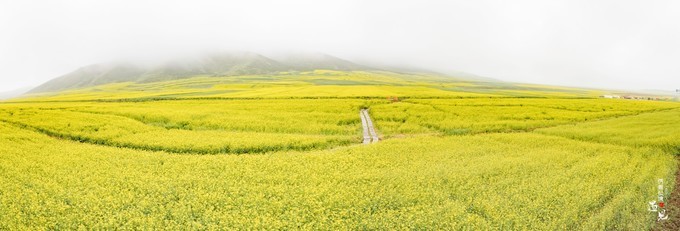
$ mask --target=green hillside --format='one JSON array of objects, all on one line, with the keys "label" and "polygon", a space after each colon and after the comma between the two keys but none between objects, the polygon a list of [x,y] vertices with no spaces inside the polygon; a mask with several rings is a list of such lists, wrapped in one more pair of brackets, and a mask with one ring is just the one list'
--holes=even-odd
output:
[{"label": "green hillside", "polygon": [[274,74],[293,71],[297,72],[321,69],[345,71],[369,70],[374,68],[363,66],[325,54],[304,54],[286,57],[278,61],[255,53],[247,52],[225,52],[172,60],[155,65],[145,65],[130,63],[117,63],[97,64],[84,67],[49,81],[33,89],[29,93],[57,92],[59,91],[89,87],[112,83],[129,82],[141,83],[183,79],[198,76],[209,76],[214,77],[251,75]]},{"label": "green hillside", "polygon": [[355,71],[316,70],[312,71],[297,71],[268,74],[239,75],[235,76],[214,76],[200,75],[174,80],[147,82],[138,82],[130,81],[114,83],[57,92],[31,93],[14,101],[49,100],[115,100],[119,99],[134,100],[164,99],[181,98],[185,99],[198,98],[302,98],[317,97],[334,98],[339,97],[359,98],[414,97],[446,98],[493,97],[568,97],[572,98],[585,97],[596,97],[604,92],[599,90],[499,82],[482,82],[447,76],[432,74],[409,74],[384,71]]}]

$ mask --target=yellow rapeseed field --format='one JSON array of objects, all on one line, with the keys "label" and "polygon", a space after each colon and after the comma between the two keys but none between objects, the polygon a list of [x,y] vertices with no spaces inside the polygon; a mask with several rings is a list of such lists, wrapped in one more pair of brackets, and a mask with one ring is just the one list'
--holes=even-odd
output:
[{"label": "yellow rapeseed field", "polygon": [[[0,103],[0,230],[87,229],[165,229],[170,230],[297,229],[350,230],[363,229],[405,230],[644,230],[654,225],[655,214],[647,212],[647,202],[656,199],[656,179],[665,179],[667,189],[673,190],[680,144],[680,107],[679,103],[596,99],[590,91],[529,86],[492,91],[471,83],[446,81],[433,77],[377,73],[317,71],[273,78],[265,76],[205,77],[156,83],[121,83],[51,95],[47,94]],[[368,109],[382,141],[362,146],[360,110]]]}]

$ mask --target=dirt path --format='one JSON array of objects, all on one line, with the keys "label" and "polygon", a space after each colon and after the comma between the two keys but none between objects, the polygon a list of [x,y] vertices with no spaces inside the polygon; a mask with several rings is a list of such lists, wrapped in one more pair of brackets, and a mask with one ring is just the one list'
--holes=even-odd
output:
[{"label": "dirt path", "polygon": [[363,134],[363,144],[374,143],[378,142],[379,140],[377,133],[373,125],[373,123],[368,113],[368,109],[361,109],[360,114],[361,120],[362,118]]},{"label": "dirt path", "polygon": [[363,144],[367,144],[371,142],[371,137],[369,134],[368,128],[367,121],[364,115],[364,109],[362,109],[359,114],[362,122],[363,132]]},{"label": "dirt path", "polygon": [[[655,231],[660,230],[680,230],[680,170],[676,172],[675,187],[671,194],[667,203],[667,214],[669,215],[669,219],[664,221],[658,222],[653,226],[651,230]],[[680,163],[680,158],[678,158],[678,159]]]}]

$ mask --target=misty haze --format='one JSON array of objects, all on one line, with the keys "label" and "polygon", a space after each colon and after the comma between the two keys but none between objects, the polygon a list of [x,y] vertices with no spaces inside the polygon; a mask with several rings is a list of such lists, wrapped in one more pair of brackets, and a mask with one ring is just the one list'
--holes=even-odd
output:
[{"label": "misty haze", "polygon": [[204,1],[108,1],[0,1],[0,152],[0,230],[87,229],[224,230],[680,230],[680,161],[680,42],[680,2],[668,0],[540,1],[333,1]]}]

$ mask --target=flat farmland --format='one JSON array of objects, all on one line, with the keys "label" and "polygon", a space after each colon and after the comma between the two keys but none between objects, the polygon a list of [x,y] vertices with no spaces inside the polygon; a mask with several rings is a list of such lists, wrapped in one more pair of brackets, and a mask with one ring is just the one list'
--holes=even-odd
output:
[{"label": "flat farmland", "polygon": [[[0,227],[4,229],[74,229],[80,227],[106,228],[121,227],[133,228],[148,227],[218,229],[222,227],[276,229],[432,229],[522,229],[543,230],[644,229],[652,226],[654,214],[647,212],[646,202],[656,198],[656,178],[673,179],[677,168],[676,154],[680,139],[680,107],[674,103],[593,99],[535,98],[488,98],[440,99],[411,97],[398,102],[365,98],[182,100],[43,102],[16,102],[0,104],[0,176]],[[379,143],[362,145],[360,109],[368,109],[381,139]],[[667,180],[667,188],[674,187],[672,180]]]}]

